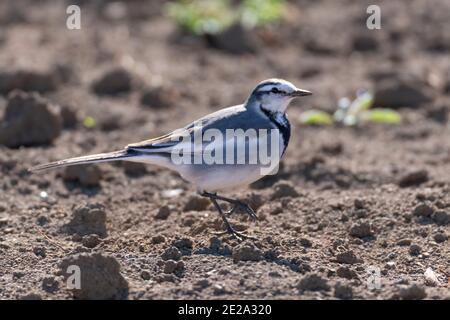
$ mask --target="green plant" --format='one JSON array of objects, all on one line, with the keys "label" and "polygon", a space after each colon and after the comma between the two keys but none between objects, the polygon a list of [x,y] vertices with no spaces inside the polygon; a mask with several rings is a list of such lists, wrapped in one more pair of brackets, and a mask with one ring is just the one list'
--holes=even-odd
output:
[{"label": "green plant", "polygon": [[[339,123],[350,126],[365,122],[369,122],[393,124],[397,124],[401,122],[401,117],[399,113],[393,110],[384,108],[371,108],[373,104],[373,96],[369,91],[364,91],[358,93],[356,98],[352,101],[347,98],[340,99],[337,110],[332,116],[324,111],[311,110],[304,112],[300,115],[299,121],[303,124],[314,125],[318,125],[331,124],[333,121]],[[329,120],[324,121],[325,117]]]},{"label": "green plant", "polygon": [[167,4],[165,8],[166,14],[171,18],[184,30],[195,35],[212,34],[216,34],[221,32],[234,23],[239,23],[248,28],[272,23],[280,20],[283,12],[285,0],[245,0],[240,3],[237,8],[233,7],[229,0],[177,0]]},{"label": "green plant", "polygon": [[258,26],[274,23],[280,21],[282,17],[285,5],[284,0],[244,0],[241,5],[240,12],[240,19],[242,24],[247,27],[252,28]]}]

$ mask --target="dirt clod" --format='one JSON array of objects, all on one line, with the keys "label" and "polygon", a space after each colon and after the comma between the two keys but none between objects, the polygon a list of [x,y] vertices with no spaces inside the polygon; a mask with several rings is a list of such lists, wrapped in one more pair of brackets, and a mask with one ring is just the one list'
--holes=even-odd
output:
[{"label": "dirt clod", "polygon": [[353,290],[351,286],[345,285],[338,283],[334,286],[334,295],[336,298],[345,300],[352,299],[353,297]]},{"label": "dirt clod", "polygon": [[364,238],[372,236],[373,234],[372,228],[370,224],[366,222],[362,222],[364,223],[355,224],[350,228],[350,232],[349,232],[351,236],[359,238]]},{"label": "dirt clod", "polygon": [[305,276],[298,282],[297,289],[302,292],[305,291],[328,291],[330,290],[330,286],[327,282],[327,280],[316,274],[309,274]]},{"label": "dirt clod", "polygon": [[235,263],[239,261],[258,261],[262,259],[262,251],[253,244],[251,243],[243,243],[233,248],[232,252],[232,256],[233,260]]},{"label": "dirt clod", "polygon": [[102,176],[102,172],[98,166],[94,165],[77,165],[75,166],[71,166],[64,169],[62,176],[65,181],[74,182],[78,182],[81,186],[88,187],[92,187],[99,186]]},{"label": "dirt clod", "polygon": [[107,235],[106,222],[106,212],[105,207],[101,204],[83,204],[75,207],[73,211],[73,215],[71,220],[65,227],[69,233],[75,233],[82,236],[86,235],[95,234],[99,235],[100,237],[104,237]]},{"label": "dirt clod", "polygon": [[95,81],[92,85],[92,89],[96,94],[101,95],[115,95],[131,91],[132,87],[132,77],[128,71],[122,68],[117,68],[108,71],[100,78]]},{"label": "dirt clod", "polygon": [[413,244],[411,245],[410,245],[409,249],[409,253],[414,256],[416,256],[420,254],[422,250],[422,249],[419,245]]},{"label": "dirt clod", "polygon": [[399,186],[404,188],[405,187],[410,187],[420,185],[428,181],[429,180],[428,171],[426,170],[416,170],[418,171],[414,171],[407,173],[401,177],[398,183]]},{"label": "dirt clod", "polygon": [[404,300],[421,300],[426,298],[427,294],[424,288],[421,286],[417,284],[412,284],[412,285],[402,288],[399,291],[399,297]]},{"label": "dirt clod", "polygon": [[61,271],[66,281],[71,281],[70,265],[79,267],[80,275],[80,288],[73,289],[74,297],[80,299],[125,299],[128,295],[128,283],[123,277],[120,272],[120,266],[116,259],[113,257],[98,253],[89,254],[83,253],[67,257],[60,264]]},{"label": "dirt clod", "polygon": [[12,71],[0,72],[0,94],[7,94],[12,91],[16,89],[24,91],[33,92],[31,91],[42,93],[53,91],[57,88],[58,80],[52,72],[42,72],[27,70],[18,70]]},{"label": "dirt clod", "polygon": [[143,94],[142,94],[140,102],[143,106],[152,108],[157,109],[162,109],[166,108],[175,107],[179,104],[178,100],[181,96],[180,92],[173,87],[163,86],[148,88],[144,90]]},{"label": "dirt clod", "polygon": [[83,236],[81,241],[83,246],[84,246],[88,248],[93,248],[100,244],[101,240],[97,234],[89,234],[91,235],[87,235]]},{"label": "dirt clod", "polygon": [[155,219],[161,220],[165,220],[170,216],[171,212],[169,206],[165,205],[161,207],[158,210],[157,214],[155,215]]},{"label": "dirt clod", "polygon": [[166,250],[161,256],[162,259],[165,260],[174,260],[176,261],[180,259],[182,255],[180,251],[177,247],[173,246],[166,249]]},{"label": "dirt clod", "polygon": [[436,233],[433,238],[434,238],[434,239],[437,243],[441,243],[446,241],[448,238],[448,236],[443,232],[438,232],[440,233]]},{"label": "dirt clod", "polygon": [[276,183],[273,187],[274,191],[271,197],[272,200],[278,199],[286,197],[292,197],[294,198],[299,196],[298,192],[295,189],[292,185],[292,184],[286,181]]},{"label": "dirt clod", "polygon": [[376,83],[374,98],[373,104],[381,108],[399,108],[404,107],[415,108],[432,100],[431,94],[426,90],[426,86],[418,81],[413,79],[402,79],[402,76],[398,76],[385,79]]},{"label": "dirt clod", "polygon": [[443,226],[444,226],[450,223],[450,214],[444,211],[436,211],[432,216],[433,221],[437,224]]},{"label": "dirt clod", "polygon": [[336,255],[336,260],[338,263],[349,264],[354,264],[359,262],[360,261],[356,256],[353,251],[350,250],[350,251],[343,252]]},{"label": "dirt clod", "polygon": [[414,209],[413,214],[417,216],[428,217],[432,215],[434,211],[434,209],[430,206],[426,204],[420,204]]},{"label": "dirt clod", "polygon": [[45,99],[36,93],[27,93],[18,91],[14,91],[8,97],[8,101],[3,119],[0,122],[0,143],[9,147],[14,148],[21,146],[27,146],[46,145],[50,144],[60,135],[62,127],[62,120],[58,110]]}]

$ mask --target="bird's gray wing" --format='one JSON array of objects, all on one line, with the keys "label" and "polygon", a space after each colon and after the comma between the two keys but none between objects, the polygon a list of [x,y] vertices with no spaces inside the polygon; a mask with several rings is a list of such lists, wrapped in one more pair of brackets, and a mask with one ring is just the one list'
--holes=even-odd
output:
[{"label": "bird's gray wing", "polygon": [[156,152],[161,153],[171,153],[175,148],[178,150],[201,150],[207,143],[211,146],[209,141],[199,141],[203,145],[196,149],[192,147],[192,140],[197,142],[194,138],[194,133],[200,129],[202,136],[208,129],[213,129],[218,130],[225,135],[227,129],[241,129],[245,131],[249,129],[273,129],[274,125],[263,115],[252,108],[246,108],[245,105],[238,105],[223,109],[205,116],[193,122],[181,129],[179,129],[165,135],[152,139],[128,145],[126,149],[152,153]]},{"label": "bird's gray wing", "polygon": [[171,152],[174,147],[181,148],[180,141],[183,137],[191,139],[195,130],[200,127],[203,133],[204,132],[209,129],[217,129],[224,132],[227,129],[241,129],[246,130],[249,128],[253,128],[255,124],[254,121],[258,121],[258,117],[252,117],[252,115],[248,115],[248,111],[244,105],[229,107],[207,115],[189,124],[183,128],[174,131],[162,136],[132,144],[127,146],[127,150],[136,150],[144,152]]}]

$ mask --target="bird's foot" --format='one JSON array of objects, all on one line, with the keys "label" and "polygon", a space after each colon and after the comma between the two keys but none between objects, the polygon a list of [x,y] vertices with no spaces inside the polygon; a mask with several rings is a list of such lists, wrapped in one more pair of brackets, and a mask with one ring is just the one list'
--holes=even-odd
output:
[{"label": "bird's foot", "polygon": [[228,234],[229,235],[233,238],[241,242],[247,239],[250,240],[257,240],[257,238],[253,237],[250,236],[236,230],[233,227],[229,226],[228,226],[225,231],[219,232],[213,232],[213,234],[219,236]]}]

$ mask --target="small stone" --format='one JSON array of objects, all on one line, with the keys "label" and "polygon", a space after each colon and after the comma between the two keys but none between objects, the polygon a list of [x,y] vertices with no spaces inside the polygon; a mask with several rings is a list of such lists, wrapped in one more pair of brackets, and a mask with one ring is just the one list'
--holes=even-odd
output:
[{"label": "small stone", "polygon": [[144,93],[142,94],[140,102],[144,106],[156,109],[168,108],[176,106],[181,95],[179,91],[175,87],[161,86],[145,89]]},{"label": "small stone", "polygon": [[33,249],[33,253],[37,256],[43,258],[47,257],[46,256],[46,251],[45,247],[34,247]]},{"label": "small stone", "polygon": [[210,203],[209,199],[202,197],[194,195],[193,195],[189,197],[189,198],[183,209],[185,212],[188,211],[203,211],[207,209],[209,207]]},{"label": "small stone", "polygon": [[59,284],[55,277],[53,276],[46,276],[42,281],[42,286],[43,290],[51,293],[57,291],[59,286]]},{"label": "small stone", "polygon": [[428,181],[429,180],[428,171],[424,170],[416,170],[418,171],[414,171],[407,173],[401,177],[398,183],[399,186],[403,188],[408,187],[420,185]]},{"label": "small stone", "polygon": [[161,207],[158,210],[157,214],[155,215],[155,219],[162,220],[166,220],[170,215],[171,211],[169,207],[170,206],[165,205]]},{"label": "small stone", "polygon": [[173,246],[166,249],[166,250],[161,256],[162,259],[165,260],[174,260],[176,261],[180,259],[182,255],[180,251],[177,247]]},{"label": "small stone", "polygon": [[432,216],[433,221],[437,224],[443,226],[444,226],[450,223],[450,216],[447,212],[443,211],[436,211]]},{"label": "small stone", "polygon": [[344,284],[337,283],[334,288],[334,296],[339,299],[348,300],[353,298],[353,291],[351,287],[347,285],[342,285]]},{"label": "small stone", "polygon": [[336,260],[338,263],[349,264],[354,264],[358,262],[359,262],[359,260],[356,256],[353,251],[349,250],[350,251],[343,252],[336,255]]},{"label": "small stone", "polygon": [[215,34],[208,34],[206,38],[210,46],[233,54],[255,53],[258,49],[258,40],[256,36],[251,32],[245,28],[239,23],[235,23],[223,31],[219,33]]},{"label": "small stone", "polygon": [[374,100],[373,104],[380,108],[399,108],[403,107],[416,108],[425,103],[430,102],[432,98],[425,85],[418,80],[414,79],[407,79],[404,77],[398,76],[394,76],[376,82],[376,86],[374,92]]},{"label": "small stone", "polygon": [[80,289],[71,289],[76,299],[93,299],[97,300],[116,299],[126,299],[128,296],[128,283],[123,277],[120,272],[120,265],[114,257],[98,253],[89,254],[85,253],[81,253],[65,258],[60,265],[61,271],[67,283],[69,277],[73,274],[73,265],[79,268],[81,278]]},{"label": "small stone", "polygon": [[182,273],[185,268],[184,262],[182,261],[167,260],[164,265],[164,273],[168,274],[175,273]]},{"label": "small stone", "polygon": [[416,216],[428,217],[432,215],[434,211],[432,207],[426,204],[420,204],[414,209],[413,214]]},{"label": "small stone", "polygon": [[397,245],[402,246],[409,246],[412,242],[412,240],[410,239],[402,239],[398,241],[397,240]]},{"label": "small stone", "polygon": [[312,243],[309,239],[305,238],[300,238],[299,240],[300,244],[304,247],[308,247],[306,248],[312,247]]},{"label": "small stone", "polygon": [[89,234],[91,235],[87,235],[83,236],[81,241],[83,246],[87,247],[88,248],[93,248],[97,246],[101,241],[98,235],[96,234]]},{"label": "small stone", "polygon": [[273,186],[274,192],[271,197],[271,200],[274,200],[286,197],[294,197],[294,198],[299,196],[298,192],[295,189],[290,183],[285,181],[282,181],[277,183]]},{"label": "small stone", "polygon": [[94,165],[77,165],[73,166],[70,166],[65,169],[62,175],[64,181],[77,182],[82,186],[87,187],[95,187],[99,186],[102,176],[102,172],[98,166]]},{"label": "small stone", "polygon": [[0,94],[7,94],[12,91],[17,89],[28,92],[35,92],[44,93],[53,91],[57,89],[58,82],[56,76],[50,71],[43,72],[24,70],[17,70],[15,71],[4,71],[0,72]]},{"label": "small stone", "polygon": [[34,293],[29,293],[24,295],[18,298],[21,300],[42,300],[42,296],[38,293],[36,293],[32,292]]},{"label": "small stone", "polygon": [[355,199],[354,201],[354,205],[355,209],[365,209],[365,202],[361,199]]},{"label": "small stone", "polygon": [[122,93],[126,93],[131,91],[132,85],[132,77],[128,71],[122,68],[117,68],[106,72],[102,77],[95,81],[92,85],[92,89],[96,94],[101,95],[116,95]]},{"label": "small stone", "polygon": [[143,280],[150,280],[151,276],[149,272],[150,271],[144,270],[140,273],[142,274],[140,275]]},{"label": "small stone", "polygon": [[155,235],[157,236],[153,236],[151,239],[152,244],[158,244],[163,243],[167,240],[166,239],[163,235]]},{"label": "small stone", "polygon": [[16,148],[23,146],[49,145],[60,135],[62,128],[62,120],[58,108],[53,105],[36,93],[27,93],[19,91],[14,91],[9,95],[7,104],[3,118],[0,122],[0,143],[11,148]]},{"label": "small stone", "polygon": [[361,238],[369,237],[373,235],[373,232],[370,224],[365,222],[358,224],[351,225],[353,226],[350,229],[350,235],[354,237]]},{"label": "small stone", "polygon": [[184,237],[186,238],[177,239],[172,242],[172,245],[182,251],[185,250],[190,251],[188,250],[192,250],[193,246],[193,241],[189,238]]},{"label": "small stone", "polygon": [[448,237],[445,233],[441,232],[434,234],[434,239],[437,243],[441,243],[446,241],[448,238]]},{"label": "small stone", "polygon": [[336,273],[339,277],[349,279],[357,279],[358,277],[356,272],[347,267],[339,267],[336,271]]},{"label": "small stone", "polygon": [[233,248],[232,253],[233,262],[244,261],[259,261],[261,260],[263,256],[262,251],[253,244],[251,243],[243,243]]},{"label": "small stone", "polygon": [[418,300],[425,299],[427,295],[425,289],[417,284],[413,284],[409,286],[401,289],[400,288],[399,294],[400,298],[404,300]]},{"label": "small stone", "polygon": [[318,275],[314,274],[309,274],[305,276],[298,282],[297,289],[302,292],[305,291],[329,291],[330,287],[325,279]]},{"label": "small stone", "polygon": [[440,284],[440,282],[437,276],[434,271],[430,268],[427,268],[424,274],[425,280],[425,284],[428,286],[433,286],[431,287],[439,286]]},{"label": "small stone", "polygon": [[413,244],[411,245],[410,245],[409,249],[409,253],[414,256],[416,256],[420,254],[422,249],[421,248],[419,245]]},{"label": "small stone", "polygon": [[63,127],[66,129],[71,129],[75,128],[78,122],[77,114],[75,110],[72,108],[68,106],[62,106],[60,112],[60,113],[62,120]]},{"label": "small stone", "polygon": [[92,204],[87,204],[76,206],[73,212],[72,220],[64,228],[70,233],[76,233],[82,236],[92,234],[96,234],[102,237],[106,237],[107,233],[106,226],[106,214],[105,207],[101,204],[96,203]]}]

